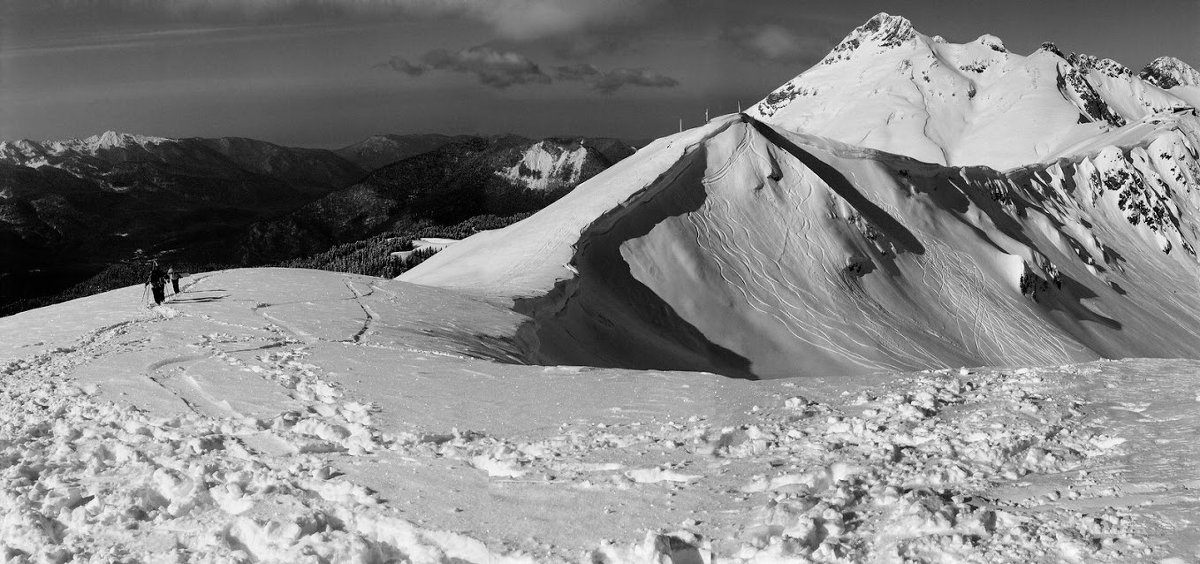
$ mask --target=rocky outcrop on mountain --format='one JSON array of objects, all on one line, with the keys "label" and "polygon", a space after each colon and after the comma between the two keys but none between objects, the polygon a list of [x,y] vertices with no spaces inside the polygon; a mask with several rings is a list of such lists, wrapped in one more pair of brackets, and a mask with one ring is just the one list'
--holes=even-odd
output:
[{"label": "rocky outcrop on mountain", "polygon": [[1139,74],[1142,79],[1164,89],[1169,89],[1179,86],[1200,86],[1200,72],[1184,62],[1174,57],[1164,56],[1156,59],[1146,66]]},{"label": "rocky outcrop on mountain", "polygon": [[894,16],[881,12],[851,32],[822,60],[820,64],[831,64],[850,59],[859,53],[868,52],[872,49],[883,50],[894,48],[913,41],[917,38],[917,34],[909,20],[900,16]]}]

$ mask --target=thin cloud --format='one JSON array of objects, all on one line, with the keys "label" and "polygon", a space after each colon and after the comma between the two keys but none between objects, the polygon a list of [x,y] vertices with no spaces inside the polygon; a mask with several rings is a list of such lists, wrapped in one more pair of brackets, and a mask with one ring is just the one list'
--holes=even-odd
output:
[{"label": "thin cloud", "polygon": [[503,38],[522,41],[562,36],[637,21],[650,11],[663,4],[663,0],[406,0],[416,8],[440,15],[463,15],[488,24]]},{"label": "thin cloud", "polygon": [[546,84],[551,83],[551,78],[533,61],[521,54],[509,51],[502,51],[486,46],[477,46],[455,51],[437,50],[426,53],[418,63],[399,57],[393,57],[384,64],[394,70],[410,76],[419,76],[434,70],[448,71],[473,75],[484,85],[499,89],[503,89],[514,85],[535,83]]},{"label": "thin cloud", "polygon": [[575,81],[580,81],[593,79],[602,76],[603,72],[594,65],[585,63],[571,65],[554,67],[555,78],[560,80]]},{"label": "thin cloud", "polygon": [[586,82],[594,89],[604,94],[612,94],[627,86],[634,86],[652,88],[669,88],[677,86],[679,82],[673,78],[647,68],[618,68],[605,72],[590,64],[578,64],[566,66],[555,67],[555,77],[561,80]]},{"label": "thin cloud", "polygon": [[732,46],[744,59],[779,63],[814,63],[824,57],[834,46],[834,40],[821,32],[803,32],[773,24],[737,26],[722,33],[721,39]]},{"label": "thin cloud", "polygon": [[522,54],[486,46],[477,46],[455,51],[437,50],[428,52],[416,61],[397,56],[375,66],[387,68],[408,76],[419,77],[433,71],[446,71],[475,75],[483,85],[499,89],[525,84],[549,84],[556,80],[570,82],[583,82],[602,94],[612,94],[628,86],[655,88],[675,87],[679,84],[676,79],[647,68],[620,68],[604,71],[589,63],[583,63],[552,67],[553,78],[542,70],[538,64]]},{"label": "thin cloud", "polygon": [[335,17],[462,17],[487,24],[500,38],[521,41],[568,36],[613,26],[635,24],[650,12],[665,4],[668,0],[12,0],[9,6],[17,16],[46,18],[53,20],[77,18],[161,18],[186,21],[210,21],[319,20]]}]

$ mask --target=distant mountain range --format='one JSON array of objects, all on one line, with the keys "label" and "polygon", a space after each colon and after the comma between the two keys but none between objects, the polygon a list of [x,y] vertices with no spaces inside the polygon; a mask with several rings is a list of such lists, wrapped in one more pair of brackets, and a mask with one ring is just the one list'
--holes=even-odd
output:
[{"label": "distant mountain range", "polygon": [[[615,139],[532,140],[514,136],[493,137],[429,135],[379,135],[336,151],[288,147],[246,138],[164,138],[109,132],[84,139],[0,142],[0,306],[21,298],[52,293],[115,261],[144,257],[249,265],[323,250],[331,244],[356,240],[417,216],[430,219],[459,218],[459,211],[501,209],[499,193],[511,191],[510,207],[522,211],[544,204],[633,150]],[[491,194],[487,205],[456,201],[465,191]],[[430,201],[439,190],[449,190],[442,200]],[[531,196],[518,204],[524,191]]]},{"label": "distant mountain range", "polygon": [[443,146],[375,170],[359,182],[329,194],[280,217],[256,223],[238,246],[246,253],[240,259],[248,264],[317,252],[335,244],[349,242],[389,230],[400,229],[426,219],[438,224],[453,224],[481,214],[508,215],[540,209],[591,177],[634,152],[632,147],[613,139],[552,138],[535,141],[515,136],[457,138]]}]

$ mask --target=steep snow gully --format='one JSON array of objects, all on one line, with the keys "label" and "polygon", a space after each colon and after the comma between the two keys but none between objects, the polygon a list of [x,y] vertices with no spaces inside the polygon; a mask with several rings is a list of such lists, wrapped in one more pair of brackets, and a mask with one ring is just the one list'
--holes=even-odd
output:
[{"label": "steep snow gully", "polygon": [[1112,133],[1124,146],[1102,143],[1055,160],[1001,172],[984,166],[947,167],[779,128],[746,115],[724,116],[699,129],[659,140],[521,224],[459,242],[400,279],[449,288],[511,302],[534,320],[525,331],[528,359],[538,363],[710,371],[736,377],[767,378],[986,365],[1037,365],[1126,357],[1194,358],[1200,350],[1200,289],[1195,252],[1200,204],[1200,167],[1197,163],[1195,117],[1181,114],[1161,114]]}]

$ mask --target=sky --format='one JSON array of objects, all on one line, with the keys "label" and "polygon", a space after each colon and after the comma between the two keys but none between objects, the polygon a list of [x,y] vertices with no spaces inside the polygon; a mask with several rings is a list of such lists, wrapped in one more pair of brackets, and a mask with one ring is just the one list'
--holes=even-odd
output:
[{"label": "sky", "polygon": [[287,145],[335,148],[381,133],[513,133],[530,136],[582,135],[649,140],[702,122],[706,108],[715,116],[748,106],[821,59],[847,33],[880,11],[908,17],[919,32],[965,43],[987,32],[1002,39],[1010,51],[1026,55],[1051,40],[1063,50],[1111,58],[1136,70],[1160,55],[1172,55],[1200,68],[1200,3],[1196,0],[996,0],[992,1],[622,0],[9,0],[0,20],[0,140],[86,137],[108,130],[172,137],[247,136]]}]

